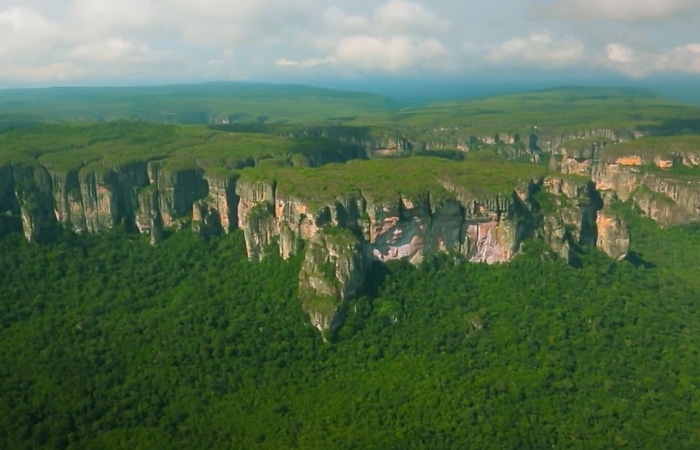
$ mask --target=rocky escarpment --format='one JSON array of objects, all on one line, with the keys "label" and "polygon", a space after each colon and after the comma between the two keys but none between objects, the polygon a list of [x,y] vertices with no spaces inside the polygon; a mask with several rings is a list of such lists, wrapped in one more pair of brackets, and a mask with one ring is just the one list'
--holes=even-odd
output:
[{"label": "rocky escarpment", "polygon": [[20,217],[20,207],[17,196],[15,195],[14,178],[13,170],[12,166],[8,165],[0,168],[0,236],[13,232],[22,231],[22,223]]},{"label": "rocky escarpment", "polygon": [[[398,158],[381,167],[357,161],[363,165],[338,165],[336,175],[322,182],[295,188],[284,177],[268,176],[262,163],[253,178],[245,171],[207,170],[190,160],[155,159],[112,165],[94,163],[68,170],[47,169],[37,164],[0,166],[0,231],[21,228],[29,240],[36,240],[60,225],[78,232],[98,232],[121,224],[150,235],[153,244],[162,239],[163,228],[181,229],[188,226],[205,237],[242,228],[250,259],[259,260],[272,250],[286,258],[305,248],[298,289],[305,308],[316,328],[329,331],[340,323],[344,304],[361,292],[366,272],[373,263],[404,259],[417,264],[428,254],[447,251],[466,261],[491,263],[508,262],[518,253],[524,240],[540,237],[564,258],[573,259],[582,246],[597,246],[613,258],[624,258],[630,245],[626,223],[608,207],[614,200],[629,198],[632,191],[640,206],[662,212],[661,216],[686,220],[676,209],[680,204],[687,213],[695,199],[679,180],[655,175],[656,185],[644,165],[607,157],[608,141],[596,137],[559,147],[560,160],[554,168],[567,173],[560,176],[545,176],[542,167],[535,171],[539,173],[507,186],[493,178],[513,167],[504,161],[474,160],[467,170],[446,160],[429,170],[424,164],[437,164],[418,158]],[[691,154],[657,160],[657,169],[694,161]],[[674,205],[657,196],[646,197],[640,186],[669,197]],[[306,180],[314,180],[317,173],[293,168],[293,173],[303,173]],[[358,174],[356,180],[337,178],[346,170]],[[289,161],[268,161],[267,167],[296,163]],[[301,166],[314,165],[319,162],[311,154]],[[458,178],[442,172],[452,166]],[[412,170],[408,176],[400,177],[404,166]],[[376,181],[390,174],[396,181]],[[594,181],[573,174],[588,174]]]},{"label": "rocky escarpment", "polygon": [[[369,178],[364,181],[370,184],[346,189],[338,176],[331,177],[328,184],[309,190],[294,190],[287,181],[257,176],[252,178],[232,172],[208,172],[194,165],[162,160],[129,163],[116,166],[89,165],[66,172],[50,171],[38,165],[4,165],[0,199],[3,210],[3,227],[11,226],[10,218],[17,218],[28,239],[37,240],[58,225],[80,232],[98,232],[122,224],[150,235],[152,244],[161,241],[164,227],[180,229],[186,226],[205,236],[227,232],[238,227],[243,231],[249,257],[254,260],[265,257],[266,252],[278,251],[285,259],[305,248],[305,255],[299,276],[299,294],[311,321],[321,331],[331,330],[341,322],[344,305],[361,292],[367,270],[373,263],[404,259],[417,264],[428,254],[447,251],[468,262],[500,263],[512,260],[525,240],[535,237],[543,239],[564,258],[571,259],[582,245],[598,246],[614,258],[624,258],[630,243],[625,224],[606,207],[606,201],[593,183],[574,177],[547,177],[539,175],[496,189],[489,187],[496,175],[509,170],[509,163],[475,162],[466,166],[446,161],[430,169],[424,165],[437,160],[410,159],[383,162],[380,173],[401,175],[403,165],[415,171],[404,181],[390,181],[388,190],[378,189]],[[337,166],[338,173],[372,170],[372,165]],[[466,177],[460,182],[442,170],[453,168]],[[415,178],[432,170],[423,181]],[[404,186],[405,182],[417,185],[419,189]],[[491,169],[494,175],[483,177]],[[295,175],[302,169],[291,169]]]},{"label": "rocky escarpment", "polygon": [[25,236],[29,241],[39,240],[48,235],[55,229],[56,219],[54,215],[53,204],[51,193],[51,178],[44,168],[38,165],[18,164],[3,172],[9,175],[12,182],[12,189],[5,188],[3,203],[12,207],[5,213],[18,214],[21,220],[21,226]]},{"label": "rocky escarpment", "polygon": [[[305,243],[306,255],[300,275],[300,294],[313,323],[324,332],[339,324],[344,301],[358,294],[367,268],[374,262],[404,259],[417,264],[429,253],[450,252],[469,262],[497,263],[512,260],[525,240],[534,237],[544,238],[561,255],[568,258],[582,245],[597,245],[615,258],[624,258],[629,242],[625,224],[604,206],[603,200],[592,183],[574,184],[545,178],[532,179],[515,189],[484,193],[475,192],[464,186],[443,180],[442,190],[409,196],[396,192],[395,196],[374,196],[365,192],[337,196],[331,201],[320,201],[310,193],[301,196],[289,195],[274,182],[242,178],[236,187],[240,198],[238,213],[240,227],[244,230],[249,255],[253,260],[264,257],[266,251],[279,251],[283,257],[288,257],[300,248],[299,242]],[[566,207],[566,211],[542,209],[537,199],[542,191]],[[620,231],[613,233],[612,225],[619,225]]]},{"label": "rocky escarpment", "polygon": [[38,164],[7,164],[0,169],[0,230],[16,231],[20,226],[28,240],[40,240],[58,225],[78,233],[93,233],[110,229],[122,223],[128,228],[151,234],[153,243],[159,240],[164,227],[181,228],[194,222],[198,230],[209,229],[226,232],[237,226],[236,211],[235,178],[231,175],[212,175],[199,168],[172,168],[163,162],[153,161],[148,163],[144,161],[114,166],[89,165],[77,170],[73,169],[65,171],[49,170]]},{"label": "rocky escarpment", "polygon": [[321,331],[331,330],[337,326],[342,319],[342,307],[344,302],[357,296],[363,287],[365,275],[367,270],[361,241],[349,230],[337,227],[330,227],[317,232],[306,244],[305,257],[299,275],[299,294],[302,300],[302,306],[309,316],[312,324]]},{"label": "rocky escarpment", "polygon": [[[235,131],[250,131],[294,138],[320,138],[341,143],[358,152],[353,158],[399,156],[430,154],[464,153],[488,150],[496,153],[509,160],[526,161],[537,163],[551,155],[552,168],[556,170],[562,169],[564,173],[581,173],[591,168],[585,164],[608,145],[621,143],[640,138],[651,131],[645,132],[630,128],[613,129],[589,126],[562,128],[548,126],[541,128],[536,125],[501,125],[493,124],[485,129],[467,124],[435,127],[397,126],[393,129],[370,126],[349,125],[295,126],[256,124],[231,124],[214,128]],[[314,166],[348,159],[329,160],[325,154],[325,160],[312,162]]]},{"label": "rocky escarpment", "polygon": [[164,228],[180,229],[192,226],[199,234],[208,235],[230,231],[238,226],[238,197],[236,193],[237,171],[247,166],[262,164],[313,167],[329,163],[366,158],[364,148],[319,138],[290,141],[278,140],[267,140],[260,138],[261,145],[268,146],[255,158],[230,157],[223,166],[221,157],[227,154],[226,150],[219,150],[213,163],[205,157],[179,155],[152,157],[128,162],[112,163],[93,154],[91,162],[80,163],[80,155],[65,158],[69,163],[57,157],[49,157],[46,165],[41,164],[42,159],[24,158],[32,162],[22,163],[5,163],[0,166],[0,234],[22,229],[28,239],[35,240],[60,226],[78,233],[93,233],[110,229],[119,224],[142,233],[150,233],[154,242],[158,241]]},{"label": "rocky escarpment", "polygon": [[292,136],[320,137],[337,141],[350,145],[354,147],[364,149],[367,157],[384,156],[397,156],[409,154],[413,151],[415,143],[407,137],[396,131],[364,127],[327,126],[329,127],[312,127],[291,133]]},{"label": "rocky escarpment", "polygon": [[543,191],[536,200],[543,211],[543,238],[559,255],[568,260],[575,258],[578,249],[584,246],[594,246],[599,248],[612,258],[619,260],[624,259],[629,251],[630,241],[628,227],[624,220],[611,209],[610,205],[618,199],[610,193],[601,192],[592,180],[577,176],[551,176],[545,180]]},{"label": "rocky escarpment", "polygon": [[632,199],[643,212],[663,226],[670,226],[700,220],[700,185],[696,174],[690,173],[697,170],[700,174],[700,169],[691,169],[694,165],[691,159],[684,159],[678,155],[673,156],[648,158],[637,155],[624,156],[607,158],[599,163],[592,174],[602,188],[612,191],[622,200]]},{"label": "rocky escarpment", "polygon": [[605,195],[623,201],[632,200],[645,214],[664,226],[676,225],[700,219],[700,140],[689,137],[684,139],[671,138],[643,139],[625,144],[616,144],[601,138],[590,139],[561,146],[551,161],[550,168],[567,174],[576,174],[591,178]]}]

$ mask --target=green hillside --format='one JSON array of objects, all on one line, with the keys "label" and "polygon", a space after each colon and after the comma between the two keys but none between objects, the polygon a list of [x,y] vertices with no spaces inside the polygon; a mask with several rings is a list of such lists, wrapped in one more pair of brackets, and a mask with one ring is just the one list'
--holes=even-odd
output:
[{"label": "green hillside", "polygon": [[700,108],[657,97],[644,90],[628,88],[615,89],[603,88],[569,87],[518,94],[513,94],[459,102],[449,102],[402,110],[391,113],[357,119],[357,123],[406,128],[439,134],[463,134],[490,135],[494,133],[558,132],[603,129],[608,130],[631,129],[652,129],[659,133],[675,133],[689,126],[700,133]]},{"label": "green hillside", "polygon": [[0,112],[17,115],[32,115],[55,121],[82,121],[97,122],[123,119],[185,124],[221,123],[225,121],[249,123],[288,123],[348,120],[362,113],[384,111],[391,105],[388,99],[370,94],[330,90],[296,85],[272,85],[252,83],[211,83],[198,85],[106,88],[61,88],[0,90]]}]

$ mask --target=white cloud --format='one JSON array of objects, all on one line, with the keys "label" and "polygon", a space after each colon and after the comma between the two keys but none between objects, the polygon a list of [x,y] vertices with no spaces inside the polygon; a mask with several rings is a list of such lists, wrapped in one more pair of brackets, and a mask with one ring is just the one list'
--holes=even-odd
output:
[{"label": "white cloud", "polygon": [[689,73],[700,74],[700,43],[692,43],[675,48],[662,56],[662,65],[666,70]]},{"label": "white cloud", "polygon": [[224,43],[233,44],[248,43],[265,38],[289,27],[303,26],[307,18],[311,17],[312,9],[315,5],[314,0],[296,0],[292,2],[281,0],[266,0],[244,1],[233,3],[229,0],[121,0],[73,0],[68,13],[78,27],[91,34],[106,34],[117,35],[127,33],[161,39],[165,38],[196,46],[210,46]]},{"label": "white cloud", "polygon": [[[0,0],[0,86],[16,83],[89,82],[144,80],[230,79],[240,77],[328,76],[420,73],[425,74],[499,68],[505,71],[530,66],[535,69],[596,67],[637,76],[666,71],[697,72],[697,50],[692,37],[700,25],[700,0],[379,0],[257,0],[253,1],[205,0]],[[559,20],[563,19],[596,20],[595,27]],[[552,32],[527,34],[534,27],[547,27]],[[526,16],[539,3],[539,15]]]},{"label": "white cloud", "polygon": [[69,15],[82,32],[87,32],[91,34],[107,34],[116,32],[131,31],[138,29],[147,29],[157,22],[159,17],[157,2],[150,0],[121,0],[117,1],[109,0],[73,0],[69,10]]},{"label": "white cloud", "polygon": [[68,55],[72,60],[76,60],[84,62],[113,63],[117,62],[122,63],[128,62],[133,63],[153,62],[168,56],[166,52],[157,52],[152,50],[145,44],[133,42],[120,37],[116,37],[82,44],[73,49]]},{"label": "white cloud", "polygon": [[358,35],[341,39],[338,43],[333,55],[323,58],[313,58],[301,60],[292,60],[285,58],[277,59],[276,64],[282,67],[312,68],[319,66],[339,66],[354,72],[378,72],[389,73],[410,72],[428,67],[436,69],[449,67],[448,61],[449,51],[440,41],[431,38],[423,39],[400,37],[382,38],[363,35]]},{"label": "white cloud", "polygon": [[329,7],[323,14],[327,30],[333,33],[351,33],[370,32],[374,34],[383,36],[402,35],[414,35],[420,33],[431,35],[443,34],[451,28],[450,22],[419,3],[405,0],[390,0],[364,14],[351,14],[336,6]]},{"label": "white cloud", "polygon": [[308,68],[320,66],[325,65],[332,65],[336,63],[335,59],[331,57],[325,58],[312,58],[300,61],[296,61],[285,58],[278,59],[275,63],[279,66],[286,67],[295,67]]},{"label": "white cloud", "polygon": [[432,35],[441,34],[449,30],[450,23],[418,3],[401,0],[392,0],[378,8],[374,13],[373,22],[375,27],[383,33],[394,34],[401,34],[414,33],[418,31],[426,32]]},{"label": "white cloud", "polygon": [[[290,28],[303,26],[311,17],[312,0],[260,0],[233,5],[227,0],[118,0],[54,0],[50,5],[45,2],[26,0],[34,9],[24,6],[2,7],[20,0],[0,0],[0,55],[4,60],[0,73],[0,82],[42,82],[75,80],[91,78],[144,76],[149,78],[170,77],[174,75],[197,76],[197,66],[203,66],[216,55],[237,47],[266,45]],[[232,67],[241,63],[230,60],[221,65],[219,76],[204,66],[200,71],[214,78],[228,78],[231,73],[241,73]],[[53,17],[45,15],[42,11],[53,12]]]},{"label": "white cloud", "polygon": [[507,40],[487,54],[486,60],[490,62],[512,66],[535,66],[543,69],[554,68],[564,68],[574,66],[585,61],[586,55],[586,47],[582,42],[572,37],[563,37],[555,36],[548,32],[535,32],[526,37],[518,37]]},{"label": "white cloud", "polygon": [[60,33],[60,25],[42,15],[36,11],[25,7],[12,7],[0,12],[0,48],[0,57],[7,58],[25,58],[31,54],[42,53],[51,49],[55,45],[55,41]]},{"label": "white cloud", "polygon": [[666,51],[656,52],[633,49],[621,43],[611,43],[606,46],[606,52],[601,64],[606,67],[633,77],[643,77],[655,73],[666,73],[671,72],[695,74],[700,74],[700,43],[692,43],[676,47]]},{"label": "white cloud", "polygon": [[696,0],[552,0],[543,5],[535,6],[536,14],[552,17],[558,17],[577,20],[587,19],[606,19],[624,22],[659,21],[679,17],[685,14],[700,11],[700,2]]},{"label": "white cloud", "polygon": [[450,53],[440,41],[432,38],[422,39],[403,37],[382,38],[367,36],[354,36],[343,39],[339,42],[333,59],[339,64],[345,65],[365,71],[397,72],[425,66],[435,64],[446,58]]},{"label": "white cloud", "polygon": [[313,40],[313,47],[325,52],[327,56],[304,59],[296,59],[282,58],[277,60],[277,65],[283,67],[309,68],[325,65],[332,65],[347,71],[396,73],[424,69],[428,67],[439,70],[445,70],[449,65],[449,57],[450,51],[446,45],[435,37],[442,34],[450,28],[449,22],[419,3],[402,0],[390,0],[366,14],[356,15],[350,14],[337,7],[331,7],[324,12],[326,31],[323,35],[314,35]]},{"label": "white cloud", "polygon": [[611,43],[606,46],[606,50],[607,58],[610,62],[623,64],[632,62],[635,58],[635,54],[634,50],[624,45],[615,43]]},{"label": "white cloud", "polygon": [[329,8],[324,12],[323,16],[327,29],[338,32],[356,32],[363,31],[369,28],[370,24],[370,20],[367,16],[359,15],[352,15],[345,12],[337,7],[334,6]]}]

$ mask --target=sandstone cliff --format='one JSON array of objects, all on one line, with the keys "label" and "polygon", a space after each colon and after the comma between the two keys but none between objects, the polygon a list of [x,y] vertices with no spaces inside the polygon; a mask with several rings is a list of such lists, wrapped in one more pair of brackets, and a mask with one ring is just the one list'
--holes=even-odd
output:
[{"label": "sandstone cliff", "polygon": [[305,258],[302,265],[299,276],[299,294],[302,301],[302,306],[309,316],[313,325],[321,331],[331,330],[340,324],[342,307],[342,302],[357,296],[362,289],[366,272],[365,261],[361,242],[350,230],[336,227],[329,227],[315,234],[306,244]]},{"label": "sandstone cliff", "polygon": [[609,205],[618,200],[612,193],[601,192],[595,183],[583,177],[567,175],[557,176],[552,175],[545,181],[544,190],[547,195],[538,197],[540,201],[547,204],[541,205],[543,212],[543,238],[559,255],[568,260],[575,256],[576,250],[582,246],[598,247],[613,259],[623,259],[627,256],[630,244],[628,226],[622,217],[613,212]]},{"label": "sandstone cliff", "polygon": [[[455,178],[438,170],[424,170],[418,157],[410,174],[401,178],[401,157],[372,175],[362,167],[338,165],[323,181],[304,188],[303,182],[317,175],[300,169],[352,157],[361,145],[369,155],[415,151],[421,145],[397,135],[379,137],[375,134],[342,137],[323,132],[327,138],[345,139],[349,150],[322,156],[312,152],[258,161],[259,167],[301,166],[279,178],[272,169],[267,177],[263,169],[253,178],[244,171],[206,169],[193,159],[155,159],[110,165],[100,161],[65,170],[33,164],[10,164],[0,167],[0,233],[22,229],[28,240],[39,240],[60,225],[80,233],[104,231],[120,224],[149,235],[154,244],[162,239],[163,228],[181,229],[188,226],[205,237],[241,228],[251,260],[263,259],[266,252],[277,251],[286,259],[303,248],[307,249],[298,284],[305,309],[318,329],[329,330],[339,323],[344,302],[359,294],[367,268],[373,263],[402,259],[418,264],[428,253],[449,252],[471,262],[500,263],[513,259],[527,238],[541,238],[565,259],[573,259],[582,246],[596,246],[617,260],[625,257],[629,248],[628,225],[609,208],[614,201],[631,199],[650,216],[666,226],[699,218],[700,190],[694,178],[683,176],[682,169],[694,169],[700,162],[700,155],[688,149],[663,152],[637,151],[634,146],[620,152],[622,136],[606,129],[558,136],[554,150],[549,168],[563,175],[545,175],[542,170],[509,185],[490,179],[508,168],[507,163],[485,160],[486,169],[470,170]],[[529,152],[542,143],[537,135],[530,135],[528,144],[511,133],[476,138],[487,145],[519,146]],[[359,183],[341,175],[349,168],[363,174]],[[397,179],[377,182],[377,178],[390,175]]]},{"label": "sandstone cliff", "polygon": [[78,170],[50,171],[37,164],[14,164],[0,167],[0,227],[9,231],[16,229],[18,220],[27,239],[36,240],[58,225],[79,233],[92,233],[106,230],[123,223],[127,228],[150,234],[154,242],[158,241],[164,227],[180,228],[191,224],[200,231],[202,222],[211,232],[228,231],[237,226],[236,210],[238,201],[235,192],[235,178],[231,175],[206,175],[202,169],[172,168],[157,162],[144,161],[114,166],[95,164],[85,166]]},{"label": "sandstone cliff", "polygon": [[643,212],[663,226],[672,226],[700,219],[700,184],[698,183],[700,171],[700,140],[696,143],[694,138],[670,138],[648,139],[618,144],[597,138],[582,141],[577,145],[568,144],[560,147],[551,160],[550,168],[568,174],[576,174],[590,177],[596,184],[600,191],[607,192],[609,197],[618,199],[622,201],[633,200]]},{"label": "sandstone cliff", "polygon": [[[604,207],[603,199],[591,181],[538,178],[527,181],[509,190],[482,192],[444,179],[435,190],[409,195],[402,194],[398,186],[394,195],[376,195],[360,190],[324,200],[324,195],[315,191],[295,196],[280,188],[275,180],[250,179],[244,175],[237,185],[239,226],[243,229],[250,259],[261,259],[266,251],[278,251],[285,259],[297,250],[299,240],[306,243],[306,255],[300,275],[300,290],[306,310],[315,326],[324,332],[337,324],[343,301],[357,295],[366,269],[374,262],[404,259],[417,264],[429,253],[451,252],[467,261],[491,263],[507,262],[515,256],[526,239],[539,236],[551,244],[555,251],[568,259],[580,245],[598,246],[616,259],[626,256],[629,244],[625,223]],[[545,211],[537,200],[542,190],[557,202],[555,208]]]}]

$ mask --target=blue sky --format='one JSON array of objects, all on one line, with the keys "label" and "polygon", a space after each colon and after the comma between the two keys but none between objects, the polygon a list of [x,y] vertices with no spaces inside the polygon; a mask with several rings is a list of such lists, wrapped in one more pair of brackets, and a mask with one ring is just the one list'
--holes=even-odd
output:
[{"label": "blue sky", "polygon": [[216,80],[266,80],[363,79],[375,77],[407,77],[516,76],[522,74],[606,74],[637,78],[670,74],[700,74],[700,0],[389,0],[385,1],[351,0],[0,0],[0,86],[82,84],[122,84]]}]

